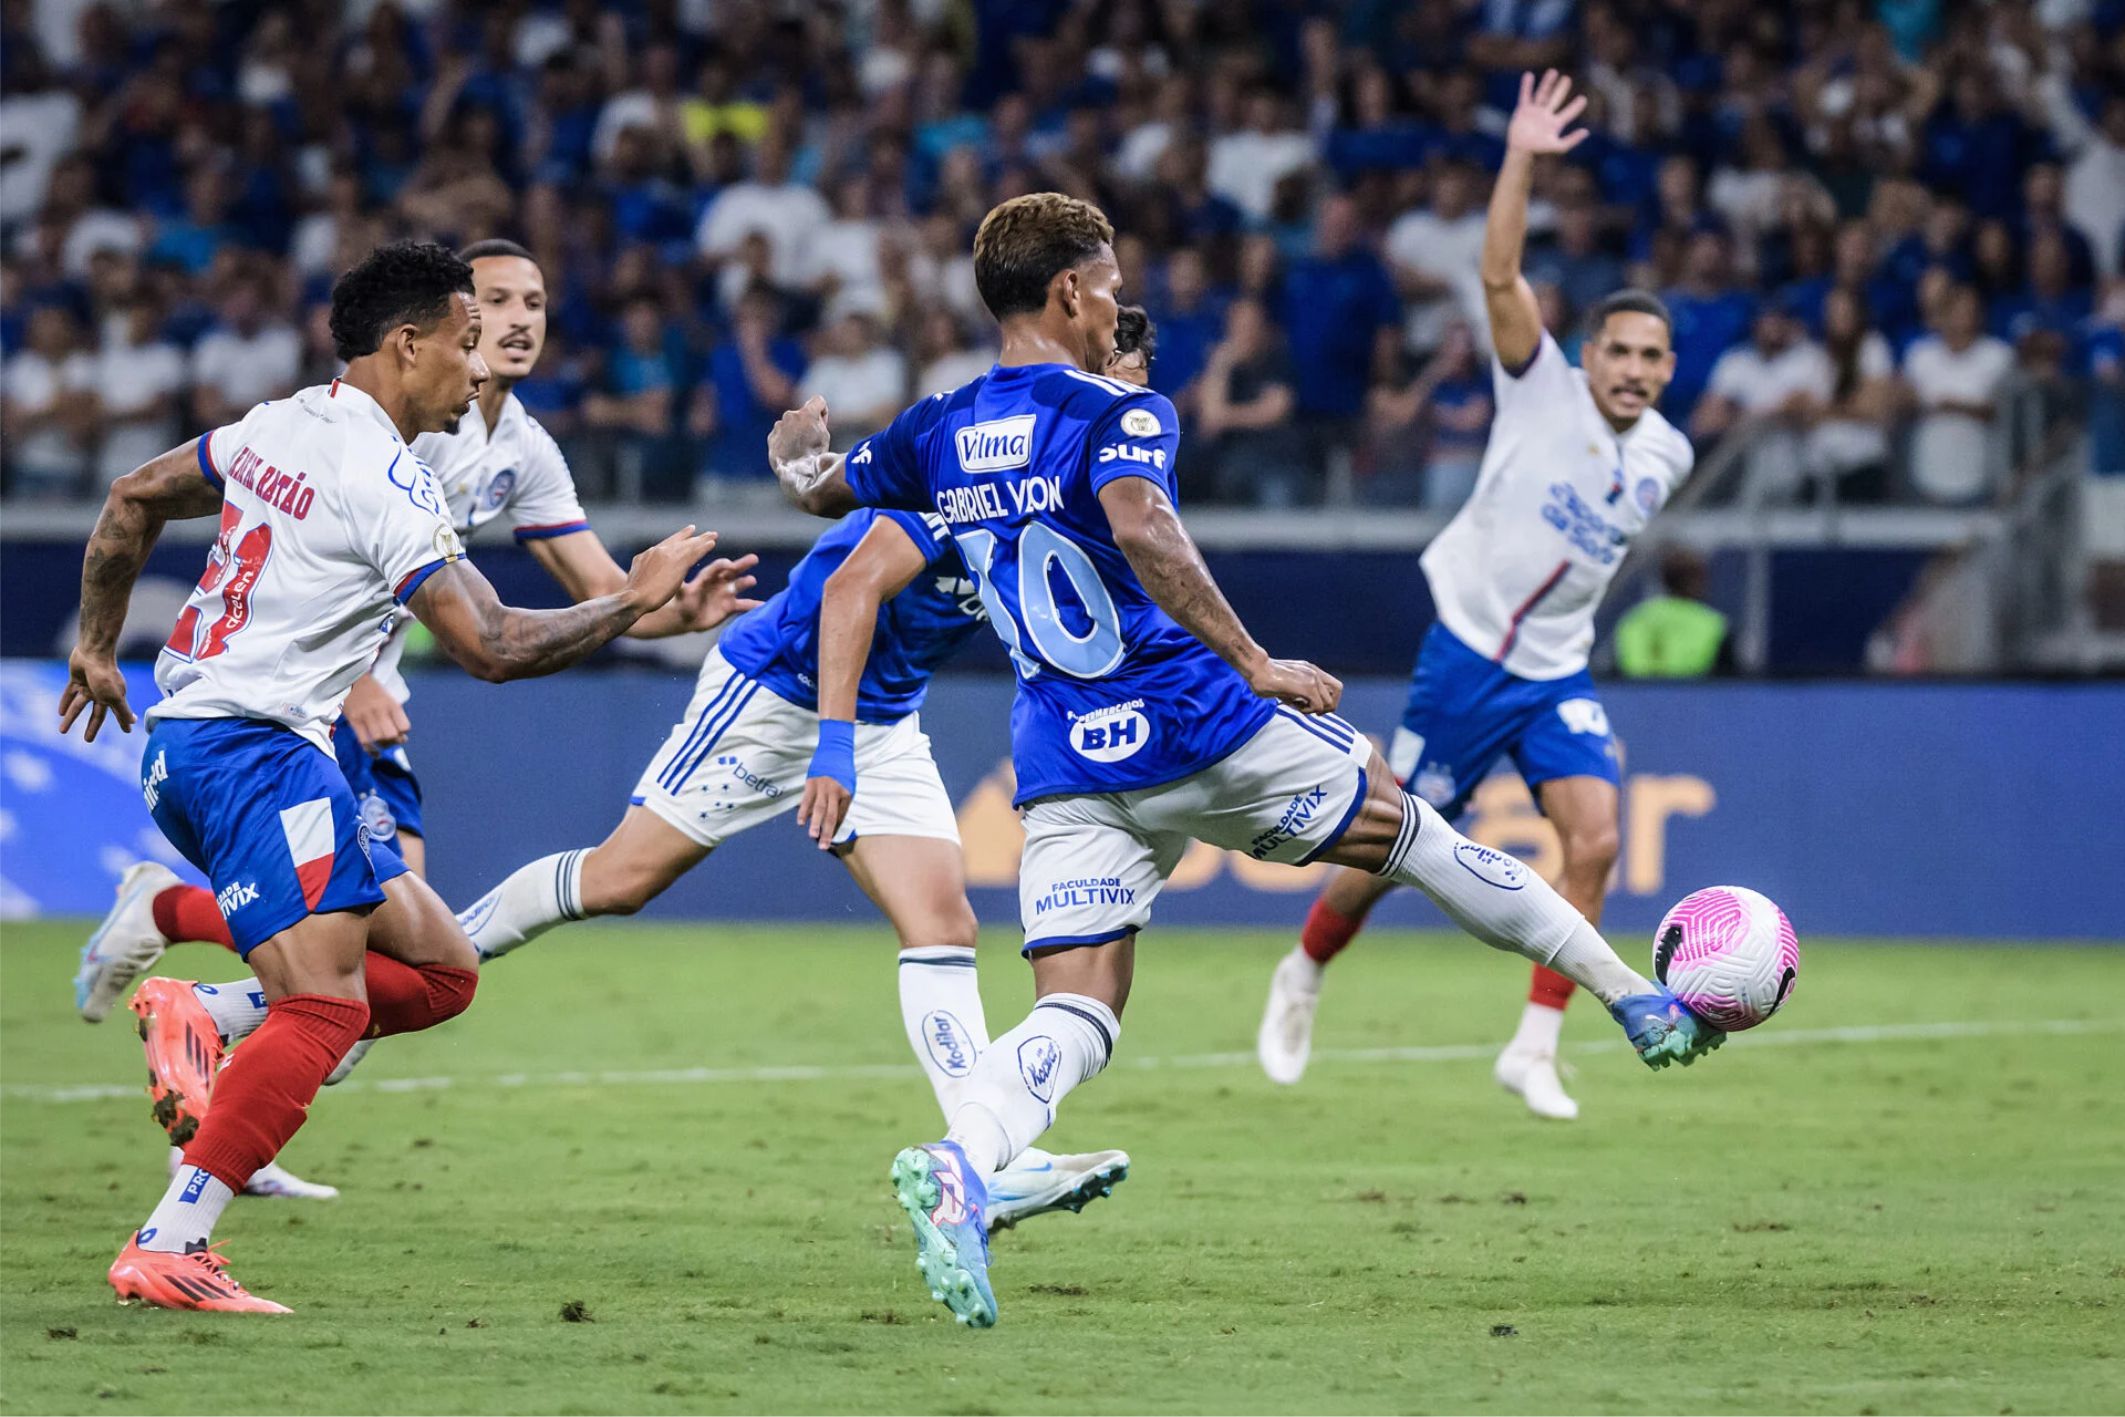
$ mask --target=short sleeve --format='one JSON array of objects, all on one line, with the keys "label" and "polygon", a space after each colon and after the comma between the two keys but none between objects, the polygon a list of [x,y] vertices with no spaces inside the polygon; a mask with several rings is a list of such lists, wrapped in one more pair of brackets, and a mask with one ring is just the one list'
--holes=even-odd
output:
[{"label": "short sleeve", "polygon": [[[361,555],[388,582],[397,601],[404,605],[432,573],[465,556],[462,545],[430,470],[410,449],[398,445],[387,452],[379,446],[374,453],[350,449],[345,485],[351,526],[362,529]],[[366,455],[383,465],[363,469],[354,463]]]},{"label": "short sleeve", "polygon": [[1162,394],[1148,392],[1121,401],[1093,424],[1089,443],[1091,463],[1090,488],[1095,494],[1116,479],[1130,475],[1154,481],[1172,500],[1178,500],[1175,472],[1179,435],[1179,420],[1171,402]]},{"label": "short sleeve", "polygon": [[536,421],[527,419],[526,458],[505,507],[518,542],[548,539],[588,530],[589,524],[564,455],[550,435]]},{"label": "short sleeve", "polygon": [[843,478],[860,505],[919,512],[932,506],[932,498],[919,453],[918,438],[940,417],[947,395],[937,395],[911,406],[896,417],[885,429],[860,441],[847,454],[842,464]]},{"label": "short sleeve", "polygon": [[202,476],[219,491],[224,488],[227,469],[244,444],[244,431],[249,421],[258,412],[255,408],[242,419],[210,430],[200,435],[195,442],[195,458]]},{"label": "short sleeve", "polygon": [[956,558],[956,547],[946,523],[935,513],[918,513],[896,510],[886,510],[878,514],[883,519],[890,520],[902,530],[933,567]]},{"label": "short sleeve", "polygon": [[1524,401],[1554,397],[1560,380],[1569,380],[1572,376],[1571,367],[1553,336],[1545,328],[1534,352],[1517,369],[1508,367],[1494,355],[1492,359],[1493,389],[1500,412]]}]

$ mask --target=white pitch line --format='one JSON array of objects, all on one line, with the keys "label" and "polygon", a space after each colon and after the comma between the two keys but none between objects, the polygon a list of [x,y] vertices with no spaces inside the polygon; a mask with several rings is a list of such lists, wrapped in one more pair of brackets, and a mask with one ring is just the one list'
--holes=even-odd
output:
[{"label": "white pitch line", "polygon": [[[347,1080],[333,1092],[403,1093],[473,1087],[512,1089],[532,1087],[750,1084],[904,1078],[918,1071],[908,1062],[837,1065],[789,1065],[515,1073],[477,1077],[436,1076]],[[2125,1031],[2125,1019],[2023,1021],[1979,1020],[1775,1030],[1733,1036],[1729,1046],[1753,1048],[1969,1039],[2033,1035],[2072,1036]],[[1444,1045],[1314,1050],[1313,1060],[1331,1063],[1436,1063],[1487,1060],[1497,1052],[1495,1044]],[[5,1084],[0,1096],[52,1104],[139,1098],[143,1087],[109,1084]],[[1114,1066],[1137,1070],[1238,1068],[1256,1065],[1255,1053],[1234,1051],[1170,1056],[1123,1056]],[[1566,1045],[1571,1054],[1617,1052],[1627,1047],[1620,1039]]]}]

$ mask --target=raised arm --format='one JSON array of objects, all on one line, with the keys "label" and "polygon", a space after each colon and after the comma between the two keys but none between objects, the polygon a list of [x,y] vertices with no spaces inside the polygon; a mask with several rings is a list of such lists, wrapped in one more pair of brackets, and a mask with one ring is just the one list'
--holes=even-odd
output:
[{"label": "raised arm", "polygon": [[1337,706],[1342,686],[1338,680],[1306,661],[1272,659],[1247,631],[1217,585],[1165,492],[1146,477],[1126,476],[1109,481],[1098,493],[1117,545],[1154,601],[1184,628],[1238,671],[1260,697],[1274,698],[1306,713],[1329,712]]},{"label": "raised arm", "polygon": [[[744,595],[756,582],[750,572],[759,560],[755,554],[740,558],[714,560],[683,585],[669,603],[643,616],[625,632],[629,638],[652,639],[710,629],[761,603]],[[621,591],[628,578],[594,531],[587,529],[525,542],[535,559],[578,603]]]},{"label": "raised arm", "polygon": [[495,682],[542,676],[575,664],[672,598],[693,566],[714,547],[716,536],[687,527],[636,557],[621,589],[563,609],[531,610],[505,606],[484,576],[466,560],[452,560],[422,582],[407,604],[453,659],[478,679]]},{"label": "raised arm", "polygon": [[818,741],[797,815],[798,823],[823,851],[831,848],[855,791],[853,740],[861,677],[871,651],[879,609],[906,588],[929,564],[929,559],[902,527],[888,517],[878,517],[854,551],[828,579],[823,589],[818,632]]},{"label": "raised arm", "polygon": [[816,395],[799,408],[783,413],[768,438],[769,462],[788,499],[801,510],[815,516],[838,519],[860,505],[844,478],[842,455],[831,453],[825,399]]},{"label": "raised arm", "polygon": [[1506,154],[1490,198],[1479,268],[1494,349],[1502,366],[1517,371],[1531,359],[1540,345],[1542,326],[1536,296],[1521,272],[1535,157],[1568,152],[1587,137],[1586,130],[1566,131],[1586,106],[1586,97],[1570,98],[1571,81],[1552,70],[1544,73],[1538,85],[1531,73],[1522,76],[1519,101],[1509,122]]},{"label": "raised arm", "polygon": [[69,658],[69,681],[59,703],[60,732],[67,733],[84,709],[92,707],[84,733],[85,741],[94,741],[108,715],[115,714],[122,731],[130,732],[136,719],[126,700],[125,681],[116,664],[116,653],[133,586],[164,525],[171,520],[193,518],[217,513],[223,501],[220,486],[209,478],[196,439],[157,457],[112,483],[85,552],[77,640]]}]

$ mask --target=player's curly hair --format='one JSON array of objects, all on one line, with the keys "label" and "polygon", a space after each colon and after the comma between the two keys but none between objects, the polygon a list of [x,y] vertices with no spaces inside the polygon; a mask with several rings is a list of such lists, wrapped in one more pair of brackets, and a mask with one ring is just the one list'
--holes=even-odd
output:
[{"label": "player's curly hair", "polygon": [[391,329],[409,323],[425,328],[446,316],[453,294],[474,292],[472,267],[447,248],[434,242],[399,241],[380,246],[339,277],[333,288],[329,327],[337,357],[346,361],[376,352]]},{"label": "player's curly hair", "polygon": [[1121,307],[1118,314],[1114,343],[1115,355],[1120,356],[1141,353],[1147,370],[1154,360],[1157,342],[1156,327],[1142,306],[1130,305]]},{"label": "player's curly hair", "polygon": [[1012,197],[989,212],[976,232],[973,253],[977,289],[987,309],[999,321],[1014,315],[1040,312],[1046,305],[1048,284],[1058,274],[1095,257],[1113,238],[1113,227],[1097,207],[1080,199],[1051,191]]}]

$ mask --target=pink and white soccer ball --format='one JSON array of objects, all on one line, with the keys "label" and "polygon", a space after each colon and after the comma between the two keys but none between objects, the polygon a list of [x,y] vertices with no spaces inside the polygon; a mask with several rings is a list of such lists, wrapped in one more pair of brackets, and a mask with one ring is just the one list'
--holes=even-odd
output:
[{"label": "pink and white soccer ball", "polygon": [[1796,934],[1782,910],[1764,895],[1741,886],[1716,886],[1695,891],[1676,904],[1662,921],[1655,935],[1654,975],[1693,1012],[1725,1031],[1739,1031],[1761,1024],[1780,1008],[1792,991],[1800,960]]}]

